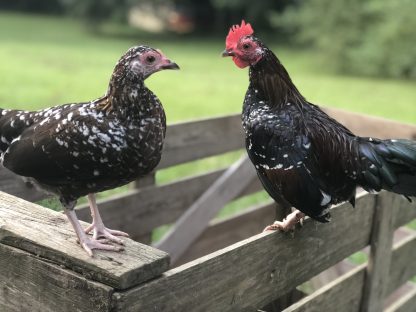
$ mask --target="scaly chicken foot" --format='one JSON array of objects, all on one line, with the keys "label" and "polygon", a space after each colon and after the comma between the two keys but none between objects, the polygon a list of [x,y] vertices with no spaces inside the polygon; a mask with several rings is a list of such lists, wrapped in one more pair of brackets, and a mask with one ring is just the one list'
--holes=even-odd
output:
[{"label": "scaly chicken foot", "polygon": [[124,243],[121,239],[116,236],[128,237],[129,235],[125,232],[114,230],[109,229],[104,226],[103,222],[99,213],[94,194],[88,194],[88,200],[91,211],[92,218],[93,218],[92,224],[83,231],[88,234],[93,230],[93,240],[99,242],[102,240],[107,240],[116,243],[120,245],[124,245]]},{"label": "scaly chicken foot", "polygon": [[122,251],[124,247],[118,246],[109,245],[110,241],[109,239],[97,239],[91,238],[86,235],[79,222],[73,209],[66,209],[65,212],[77,235],[79,243],[91,258],[93,255],[92,250],[95,249],[113,251]]},{"label": "scaly chicken foot", "polygon": [[120,236],[126,237],[130,236],[126,233],[121,231],[113,230],[106,228],[102,223],[98,225],[94,222],[83,231],[87,234],[89,234],[93,229],[93,239],[98,240],[96,241],[106,240],[114,242],[121,245],[124,245],[124,243],[121,239],[116,236]]},{"label": "scaly chicken foot", "polygon": [[263,232],[268,231],[276,231],[278,230],[286,232],[290,230],[294,230],[297,223],[303,224],[303,221],[306,215],[298,210],[296,210],[291,213],[282,221],[276,221],[272,224],[267,226],[263,231]]},{"label": "scaly chicken foot", "polygon": [[79,243],[88,254],[92,257],[93,255],[92,250],[94,249],[112,251],[120,251],[124,250],[124,248],[119,246],[115,246],[111,245],[109,240],[97,240],[93,238],[92,239],[87,236],[84,237],[86,238],[83,238],[79,239]]}]

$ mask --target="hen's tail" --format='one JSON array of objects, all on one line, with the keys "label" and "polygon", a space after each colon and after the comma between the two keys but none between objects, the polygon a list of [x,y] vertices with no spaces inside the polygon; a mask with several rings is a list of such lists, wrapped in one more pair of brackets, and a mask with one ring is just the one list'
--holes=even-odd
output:
[{"label": "hen's tail", "polygon": [[0,158],[2,153],[5,153],[14,140],[18,140],[21,134],[24,129],[31,125],[32,121],[32,117],[30,112],[20,111],[22,110],[17,110],[1,109],[0,107]]},{"label": "hen's tail", "polygon": [[360,143],[359,149],[360,155],[366,159],[366,165],[362,172],[364,178],[361,184],[364,188],[377,191],[383,189],[407,196],[416,196],[416,141],[402,139],[394,140],[374,140],[370,139]]}]

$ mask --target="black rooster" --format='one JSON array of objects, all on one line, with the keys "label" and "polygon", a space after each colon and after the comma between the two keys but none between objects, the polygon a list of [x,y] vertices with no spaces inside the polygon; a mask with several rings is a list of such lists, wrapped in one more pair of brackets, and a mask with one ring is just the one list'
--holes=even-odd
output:
[{"label": "black rooster", "polygon": [[331,205],[346,201],[354,205],[357,185],[369,191],[379,191],[383,189],[408,196],[416,196],[416,142],[402,139],[396,140],[382,140],[374,138],[356,136],[352,132],[322,111],[319,107],[307,101],[296,88],[287,72],[276,56],[257,38],[253,36],[253,29],[243,21],[241,26],[236,25],[231,28],[226,39],[226,49],[222,56],[231,56],[236,65],[241,68],[250,66],[249,76],[250,82],[244,101],[242,119],[246,137],[246,147],[249,156],[265,189],[274,200],[287,209],[293,207],[297,209],[282,222],[276,222],[264,230],[291,229],[305,214],[320,222],[328,222],[330,217],[329,210]]},{"label": "black rooster", "polygon": [[[152,74],[163,69],[179,69],[178,65],[170,61],[158,50],[145,46],[138,46],[130,49],[123,55],[115,67],[106,94],[102,97],[90,102],[61,105],[35,112],[15,110],[0,110],[0,151],[2,165],[17,174],[28,178],[43,189],[58,196],[83,248],[92,256],[92,249],[123,250],[118,246],[114,246],[108,243],[113,242],[123,245],[122,240],[115,236],[129,236],[125,233],[108,229],[104,226],[96,205],[94,193],[114,188],[128,183],[147,174],[159,163],[166,127],[166,121],[163,108],[159,100],[144,84],[144,80]],[[94,222],[84,232],[73,209],[78,198],[87,194]],[[93,229],[93,239],[86,236]]]}]

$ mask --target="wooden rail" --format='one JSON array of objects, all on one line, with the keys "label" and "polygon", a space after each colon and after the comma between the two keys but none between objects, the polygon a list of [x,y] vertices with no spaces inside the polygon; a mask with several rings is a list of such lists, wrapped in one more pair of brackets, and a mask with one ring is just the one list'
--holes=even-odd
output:
[{"label": "wooden rail", "polygon": [[[378,210],[385,207],[393,210],[394,221],[388,224],[393,230],[416,217],[416,205],[398,196],[388,193],[378,195],[360,194],[355,210],[348,204],[342,204],[332,209],[333,220],[328,224],[319,224],[309,219],[294,235],[283,233],[261,233],[166,272],[167,255],[127,239],[127,250],[119,254],[101,252],[93,259],[87,257],[80,248],[74,246],[75,236],[61,214],[41,208],[35,205],[2,193],[0,197],[0,250],[0,307],[5,307],[7,311],[26,311],[31,306],[34,310],[53,311],[59,305],[59,311],[149,311],[252,311],[260,308],[279,297],[289,289],[304,282],[371,243],[376,228],[373,222]],[[363,265],[342,276],[335,281],[290,307],[287,311],[310,311],[304,307],[311,306],[318,312],[335,303],[340,311],[359,311],[367,267]],[[416,274],[416,233],[393,245],[386,275],[385,291],[387,295]],[[415,299],[412,295],[403,304]]]},{"label": "wooden rail", "polygon": [[[394,231],[416,217],[416,205],[392,194],[384,193],[378,195],[360,194],[355,210],[348,203],[332,208],[333,220],[328,224],[319,224],[309,219],[294,235],[281,233],[258,234],[264,226],[274,219],[274,204],[267,202],[222,220],[212,220],[218,210],[231,200],[263,190],[252,169],[242,160],[239,165],[178,179],[167,184],[159,184],[154,174],[135,184],[129,191],[101,200],[99,204],[105,225],[129,232],[134,239],[149,243],[153,229],[164,224],[174,224],[169,233],[157,246],[169,252],[170,256],[160,250],[126,239],[127,250],[119,254],[99,251],[94,259],[87,258],[81,249],[74,246],[75,236],[63,215],[0,192],[0,311],[222,311],[252,311],[258,309],[270,312],[269,306],[278,299],[283,311],[329,311],[335,302],[339,311],[381,311],[386,298],[416,274],[416,235],[412,232],[400,240],[392,243]],[[242,149],[243,143],[239,115],[235,115],[173,125],[168,127],[164,156],[158,170],[211,156]],[[416,138],[416,127],[395,122],[327,108],[328,113],[341,121],[357,134],[385,138]],[[345,262],[345,258],[365,247],[369,248],[369,263],[360,266],[346,265],[342,274],[336,273],[333,280],[308,296],[296,290],[296,296],[288,295],[294,288],[336,265]],[[31,201],[45,198],[43,194],[5,169],[0,169],[0,190]],[[409,290],[387,307],[387,311],[413,311],[416,294],[412,285]],[[80,205],[77,214],[84,220],[89,220],[89,208]],[[294,304],[281,301],[282,296],[297,300]],[[169,260],[175,265],[183,264],[169,269]]]}]

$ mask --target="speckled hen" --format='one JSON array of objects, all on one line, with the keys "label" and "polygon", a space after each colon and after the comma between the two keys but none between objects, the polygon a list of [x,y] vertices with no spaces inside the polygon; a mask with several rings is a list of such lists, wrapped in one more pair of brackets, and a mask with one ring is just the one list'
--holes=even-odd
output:
[{"label": "speckled hen", "polygon": [[[165,57],[161,51],[145,46],[137,46],[129,49],[116,64],[105,95],[90,102],[67,104],[38,111],[0,110],[0,148],[2,165],[17,174],[28,178],[48,192],[58,196],[83,248],[92,257],[92,249],[98,249],[119,251],[122,247],[110,243],[124,244],[118,236],[129,236],[124,232],[107,229],[104,225],[98,211],[94,194],[126,184],[149,173],[159,163],[165,134],[166,124],[165,114],[160,101],[144,84],[144,80],[152,74],[163,69],[179,69],[178,65]],[[73,208],[78,198],[87,195],[93,219],[92,225],[83,231]],[[92,239],[87,234],[93,231]]]},{"label": "speckled hen", "polygon": [[322,111],[319,107],[307,101],[295,86],[286,70],[273,52],[254,36],[252,26],[243,21],[241,26],[236,25],[231,28],[226,39],[226,49],[222,56],[230,56],[239,68],[249,67],[249,77],[250,83],[244,99],[242,119],[246,137],[246,146],[248,154],[256,169],[263,186],[272,198],[287,210],[293,207],[297,209],[282,222],[277,221],[272,225],[265,228],[269,230],[287,230],[292,228],[305,214],[320,222],[328,222],[330,217],[329,209],[331,205],[346,201],[355,202],[356,187],[360,186],[369,191],[379,191],[383,189],[410,197],[416,195],[416,142],[402,139],[394,140],[382,140],[374,138],[356,136],[352,132]]}]

